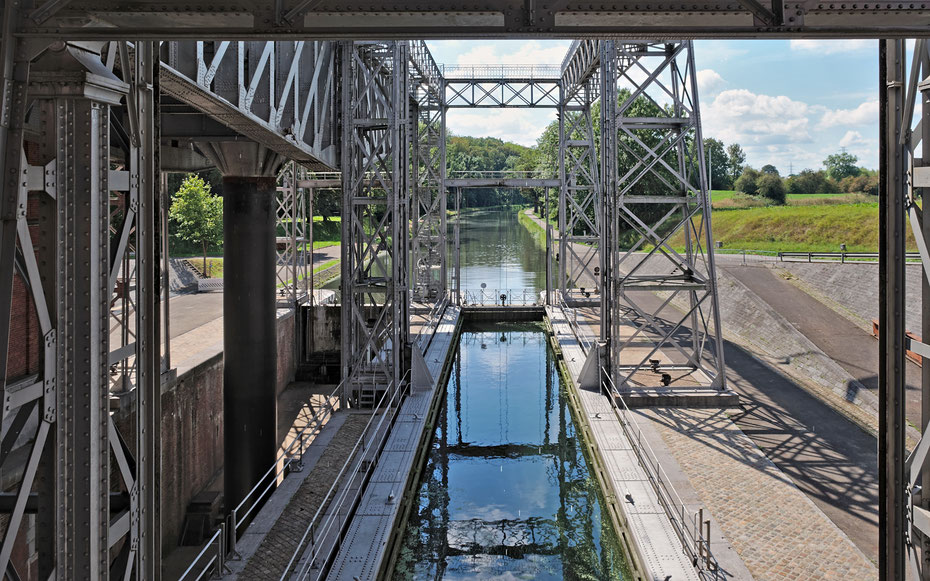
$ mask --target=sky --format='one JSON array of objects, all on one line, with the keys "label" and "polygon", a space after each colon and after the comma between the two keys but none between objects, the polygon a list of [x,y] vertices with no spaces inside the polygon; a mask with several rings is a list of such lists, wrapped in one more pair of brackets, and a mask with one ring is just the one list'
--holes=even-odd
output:
[{"label": "sky", "polygon": [[[878,163],[878,42],[874,40],[716,40],[695,42],[695,60],[698,72],[700,103],[704,137],[715,137],[726,144],[739,143],[747,154],[747,163],[757,168],[773,163],[783,175],[806,168],[819,169],[827,156],[844,148],[859,158],[859,165],[874,169]],[[436,63],[452,65],[496,64],[560,64],[571,41],[522,40],[504,41],[473,40],[428,41]],[[447,117],[448,127],[458,135],[491,136],[532,146],[546,125],[556,118],[554,110],[486,109],[482,110],[451,110]]]}]

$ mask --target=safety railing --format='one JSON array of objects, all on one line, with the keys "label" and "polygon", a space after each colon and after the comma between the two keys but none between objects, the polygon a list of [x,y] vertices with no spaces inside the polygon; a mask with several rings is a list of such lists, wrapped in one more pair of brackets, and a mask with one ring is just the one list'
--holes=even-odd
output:
[{"label": "safety railing", "polygon": [[467,306],[532,306],[540,304],[541,299],[538,291],[534,289],[462,289],[463,304]]},{"label": "safety railing", "polygon": [[758,251],[739,249],[715,249],[714,254],[718,256],[738,258],[742,264],[765,262],[773,263],[779,261],[779,253],[774,251]]},{"label": "safety railing", "polygon": [[413,341],[421,350],[424,353],[435,330],[438,326],[446,307],[449,303],[449,297],[448,293],[444,293],[441,298],[434,303],[427,316],[427,320],[426,324],[420,327]]},{"label": "safety railing", "polygon": [[228,572],[225,564],[227,553],[226,548],[227,530],[225,521],[220,526],[206,543],[185,571],[180,576],[180,580],[193,580],[208,579],[220,576]]},{"label": "safety railing", "polygon": [[578,310],[574,308],[562,306],[563,310],[568,316],[566,318],[575,336],[578,340],[585,354],[587,354],[591,347],[595,344],[595,340],[593,336],[588,330],[586,326],[578,323]]},{"label": "safety railing", "polygon": [[556,80],[560,79],[562,67],[547,65],[515,64],[513,65],[441,65],[444,79],[451,80],[486,79],[490,80],[503,79],[535,79]]},{"label": "safety railing", "polygon": [[216,575],[222,577],[227,555],[237,556],[236,547],[240,527],[247,521],[252,514],[274,491],[281,478],[291,472],[300,472],[303,467],[304,453],[336,410],[336,404],[344,383],[340,383],[324,400],[322,407],[316,410],[313,415],[282,452],[276,461],[242,500],[225,518],[218,531],[210,538],[185,572],[180,576],[179,581],[195,581]]},{"label": "safety railing", "polygon": [[446,178],[450,180],[455,179],[529,179],[554,179],[558,177],[551,172],[539,171],[495,170],[457,170],[447,172]]},{"label": "safety railing", "polygon": [[[848,261],[853,262],[877,262],[879,258],[879,253],[843,252],[779,252],[778,257],[779,261],[788,262],[792,261],[811,262],[839,262],[844,263]],[[916,252],[910,252],[905,255],[906,261],[920,261],[920,255]]]},{"label": "safety railing", "polygon": [[[742,249],[731,249],[715,248],[714,253],[718,256],[740,256],[742,264],[747,264],[751,262],[835,262],[844,263],[848,262],[861,263],[878,262],[879,253],[855,252],[803,252],[769,251]],[[919,252],[906,253],[906,261],[920,261]]]},{"label": "safety railing", "polygon": [[656,493],[660,504],[670,521],[679,539],[688,558],[696,567],[701,578],[707,581],[723,580],[725,577],[712,553],[710,545],[710,521],[703,518],[703,508],[694,513],[688,509],[672,485],[671,481],[629,409],[606,370],[602,366],[601,371],[603,380],[601,386],[611,404],[615,414],[637,457]]},{"label": "safety railing", "polygon": [[[371,471],[380,453],[388,434],[388,427],[396,418],[410,371],[407,371],[396,390],[393,384],[389,385],[373,410],[393,410],[389,412],[373,413],[349,454],[349,460],[345,462],[307,526],[280,579],[306,579],[312,569],[322,570],[321,556],[327,561],[341,543],[346,524],[351,517],[352,510],[364,489],[364,481],[354,486],[363,471]],[[300,558],[309,548],[309,553],[301,564]],[[296,571],[292,572],[296,564],[300,564]],[[335,540],[330,539],[330,535],[335,535]]]}]

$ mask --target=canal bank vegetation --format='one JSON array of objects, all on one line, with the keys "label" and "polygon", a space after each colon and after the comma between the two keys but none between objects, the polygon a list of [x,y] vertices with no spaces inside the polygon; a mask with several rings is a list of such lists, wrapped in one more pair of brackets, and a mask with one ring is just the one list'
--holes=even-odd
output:
[{"label": "canal bank vegetation", "polygon": [[[805,204],[801,205],[771,206],[736,209],[714,210],[712,226],[715,240],[722,243],[723,249],[783,252],[839,252],[841,244],[845,244],[847,252],[876,252],[878,248],[878,203],[844,203],[828,205]],[[679,233],[671,239],[672,247],[684,248],[683,233]],[[908,251],[915,251],[916,247],[912,233],[908,231],[906,244]]]},{"label": "canal bank vegetation", "polygon": [[543,249],[546,247],[546,230],[529,214],[530,210],[528,209],[523,209],[518,212],[518,221],[531,235],[536,245]]}]

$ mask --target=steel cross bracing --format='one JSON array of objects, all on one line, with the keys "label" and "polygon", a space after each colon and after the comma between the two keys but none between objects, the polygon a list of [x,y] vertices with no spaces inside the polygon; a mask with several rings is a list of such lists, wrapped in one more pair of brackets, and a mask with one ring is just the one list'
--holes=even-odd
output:
[{"label": "steel cross bracing", "polygon": [[446,168],[446,108],[443,100],[444,80],[425,43],[420,40],[409,44],[411,71],[412,125],[408,133],[412,139],[413,160],[411,164],[413,191],[411,244],[413,273],[413,300],[418,302],[437,301],[445,294],[447,283],[446,241],[447,237],[446,209],[447,197],[444,185]]},{"label": "steel cross bracing", "polygon": [[440,0],[428,3],[375,0],[229,0],[219,3],[212,0],[172,0],[156,3],[119,0],[19,0],[26,18],[21,28],[27,33],[57,39],[124,38],[165,40],[170,38],[242,40],[281,37],[297,40],[370,38],[395,39],[501,37],[614,38],[643,38],[886,37],[925,36],[930,19],[929,2],[873,2],[849,5],[808,0],[780,2],[768,0],[732,0],[725,2],[683,2],[679,0],[654,0],[645,4],[628,0],[604,5],[574,0],[540,3],[534,0],[505,0],[467,5],[451,0]]},{"label": "steel cross bracing", "polygon": [[599,154],[596,147],[592,107],[599,94],[598,75],[592,74],[582,79],[580,85],[571,85],[569,76],[564,77],[559,119],[559,222],[556,261],[558,266],[556,299],[561,303],[570,306],[597,301],[601,295],[602,255],[599,249],[603,218],[602,189]]},{"label": "steel cross bracing", "polygon": [[444,67],[443,72],[445,79],[445,104],[447,108],[535,108],[540,107],[555,108],[559,107],[559,89],[560,85],[558,69],[554,67],[534,66],[464,66],[462,67]]},{"label": "steel cross bracing", "polygon": [[[8,361],[11,305],[10,287],[16,274],[27,288],[42,337],[40,372],[14,384],[6,383],[7,369],[3,364],[3,440],[0,446],[0,470],[18,476],[15,505],[3,528],[0,568],[10,578],[19,578],[10,559],[16,538],[23,530],[29,497],[38,494],[36,546],[39,578],[157,578],[160,568],[157,481],[159,468],[160,388],[158,288],[155,241],[157,206],[156,60],[153,43],[110,43],[62,44],[28,55],[5,34],[2,51],[5,81],[12,87],[13,99],[3,101],[3,144],[7,178],[2,184],[0,280],[1,361]],[[116,396],[130,413],[111,414],[111,399]],[[8,7],[4,15],[7,24],[15,20]],[[27,456],[11,452],[23,446]]]},{"label": "steel cross bracing", "polygon": [[[610,324],[611,373],[619,389],[630,389],[637,373],[650,367],[650,360],[659,359],[658,370],[678,374],[691,370],[691,380],[682,381],[682,386],[707,386],[724,389],[725,376],[710,222],[710,204],[705,167],[693,49],[691,41],[643,42],[634,43],[606,41],[601,44],[601,141],[606,216],[602,246],[610,258],[604,281],[610,317],[602,317],[602,325]],[[680,296],[685,297],[685,316],[664,307]],[[654,292],[662,293],[661,307],[651,307],[642,298]]]},{"label": "steel cross bracing", "polygon": [[162,91],[231,128],[234,132],[217,136],[204,135],[209,129],[191,121],[190,115],[168,117],[164,121],[168,135],[202,142],[231,139],[238,135],[249,138],[311,169],[328,170],[338,165],[336,103],[335,45],[331,42],[315,41],[239,42],[225,40],[169,42],[162,44]]},{"label": "steel cross bracing", "polygon": [[276,204],[276,223],[277,227],[276,250],[276,281],[278,288],[278,307],[290,308],[304,303],[309,295],[309,270],[313,270],[310,264],[312,253],[312,226],[308,221],[308,199],[313,193],[301,185],[302,177],[307,172],[294,161],[284,167],[279,178],[281,185],[277,187]]},{"label": "steel cross bracing", "polygon": [[343,202],[342,229],[342,375],[345,380],[345,397],[355,405],[372,406],[378,399],[377,393],[393,386],[399,388],[407,366],[406,350],[409,334],[408,299],[408,204],[409,132],[408,44],[404,42],[346,42],[341,45],[343,134],[341,158]]},{"label": "steel cross bracing", "polygon": [[[879,451],[879,563],[881,579],[930,579],[930,493],[930,464],[927,459],[930,448],[930,368],[923,366],[921,384],[922,395],[921,438],[908,455],[905,413],[905,351],[909,350],[923,357],[930,357],[930,283],[930,206],[926,203],[930,188],[930,83],[930,46],[925,39],[917,39],[911,54],[903,41],[881,41],[880,46],[880,162],[881,188],[880,220]],[[905,294],[906,263],[905,243],[908,232],[913,234],[921,259],[922,297],[910,297]],[[906,331],[905,308],[909,300],[921,300],[921,340]]]}]

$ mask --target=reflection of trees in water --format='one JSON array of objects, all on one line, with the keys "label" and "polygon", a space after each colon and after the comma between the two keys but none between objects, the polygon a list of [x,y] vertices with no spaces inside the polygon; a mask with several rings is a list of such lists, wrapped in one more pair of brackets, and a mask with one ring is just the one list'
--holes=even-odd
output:
[{"label": "reflection of trees in water", "polygon": [[[462,441],[461,344],[500,339],[502,333],[510,346],[527,332],[505,331],[483,336],[466,332],[456,352],[444,409],[441,415],[419,491],[419,504],[411,513],[394,577],[442,579],[454,559],[471,558],[475,565],[486,564],[498,569],[520,571],[522,561],[532,559],[532,567],[542,567],[537,576],[572,579],[621,579],[629,577],[618,539],[608,515],[601,509],[602,501],[598,484],[589,470],[564,393],[561,388],[555,359],[550,349],[545,345],[545,382],[542,395],[545,419],[539,441],[519,444],[477,445]],[[551,517],[535,516],[489,520],[477,518],[450,520],[449,464],[469,458],[543,457],[548,458],[547,477],[550,486],[558,490],[558,507]]]},{"label": "reflection of trees in water", "polygon": [[[503,280],[517,275],[511,265],[511,274],[508,278],[502,270],[491,277],[491,272],[469,273],[469,268],[482,267],[499,267],[504,264],[520,266],[518,270],[529,274],[536,289],[545,289],[545,250],[535,243],[530,232],[517,221],[517,209],[489,210],[463,214],[460,228],[461,262],[463,273],[463,288],[477,288],[482,281],[492,288],[505,288],[515,285],[510,281]],[[453,226],[450,219],[449,230],[449,242],[453,240]],[[482,277],[488,280],[477,280]]]}]

